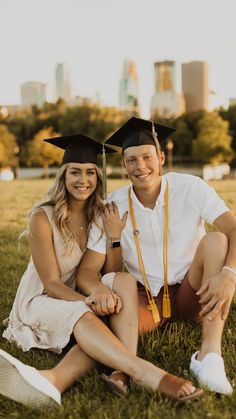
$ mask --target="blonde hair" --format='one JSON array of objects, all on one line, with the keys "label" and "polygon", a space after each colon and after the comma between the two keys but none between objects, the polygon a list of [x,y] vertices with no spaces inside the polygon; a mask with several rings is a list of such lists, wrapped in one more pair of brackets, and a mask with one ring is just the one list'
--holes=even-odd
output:
[{"label": "blonde hair", "polygon": [[[70,253],[72,250],[76,240],[76,237],[69,225],[71,213],[69,201],[69,194],[66,188],[65,179],[66,171],[70,165],[70,162],[62,166],[59,170],[52,186],[48,191],[46,195],[47,200],[43,202],[37,203],[33,206],[29,214],[29,219],[34,213],[38,211],[44,206],[51,206],[53,219],[65,243],[66,253]],[[97,185],[94,192],[87,200],[87,206],[86,208],[88,221],[87,236],[93,223],[97,225],[101,231],[101,236],[103,232],[102,225],[98,225],[97,221],[103,210],[104,206],[102,198],[102,176],[99,169],[96,165]],[[30,233],[29,226],[28,228],[28,233]]]}]

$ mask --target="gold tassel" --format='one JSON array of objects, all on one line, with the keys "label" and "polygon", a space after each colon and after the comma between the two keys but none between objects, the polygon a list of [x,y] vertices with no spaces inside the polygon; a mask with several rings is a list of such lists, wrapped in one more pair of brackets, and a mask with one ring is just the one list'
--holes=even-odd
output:
[{"label": "gold tassel", "polygon": [[106,200],[107,196],[107,184],[106,167],[106,156],[104,144],[101,145],[103,145],[102,154],[102,163],[103,169],[102,174],[102,178],[103,194],[103,200]]},{"label": "gold tassel", "polygon": [[160,318],[159,311],[157,307],[157,306],[154,301],[150,301],[149,306],[148,304],[148,308],[152,313],[154,323],[156,323],[160,322]]},{"label": "gold tassel", "polygon": [[163,298],[163,318],[170,318],[171,316],[171,309],[170,298],[168,294],[166,296],[164,293]]}]

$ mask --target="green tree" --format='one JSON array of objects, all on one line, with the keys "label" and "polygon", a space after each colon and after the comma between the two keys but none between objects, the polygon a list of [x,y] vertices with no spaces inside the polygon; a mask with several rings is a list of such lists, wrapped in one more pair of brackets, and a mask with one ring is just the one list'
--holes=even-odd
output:
[{"label": "green tree", "polygon": [[3,161],[5,153],[5,148],[2,142],[0,142],[0,162]]},{"label": "green tree", "polygon": [[63,151],[59,148],[55,147],[48,143],[42,140],[49,138],[58,137],[60,134],[55,133],[51,127],[40,130],[36,135],[35,135],[31,141],[28,141],[25,152],[26,152],[26,157],[27,165],[30,166],[34,165],[43,167],[44,171],[44,177],[49,177],[49,166],[53,164],[59,164],[62,158]]},{"label": "green tree", "polygon": [[203,117],[199,120],[198,125],[198,135],[193,142],[193,157],[198,160],[204,163],[210,163],[214,165],[218,164],[224,161],[230,162],[233,156],[233,152],[231,146],[232,137],[228,133],[228,122],[222,119],[217,112],[213,112],[209,113],[206,112]]},{"label": "green tree", "polygon": [[15,136],[9,131],[7,126],[4,124],[0,124],[0,167],[4,167],[8,166],[13,167],[17,166],[18,163],[17,154],[16,154],[18,149]]},{"label": "green tree", "polygon": [[234,151],[234,157],[232,162],[231,160],[231,165],[232,167],[236,167],[236,105],[232,105],[227,109],[221,108],[219,111],[220,116],[225,120],[227,120],[229,123],[229,132],[233,139],[231,145],[231,146]]},{"label": "green tree", "polygon": [[174,125],[176,129],[176,131],[173,135],[174,147],[174,154],[176,155],[183,160],[186,157],[190,157],[192,154],[192,144],[193,136],[191,131],[188,126],[187,121],[186,123],[185,119],[180,117],[176,120]]}]

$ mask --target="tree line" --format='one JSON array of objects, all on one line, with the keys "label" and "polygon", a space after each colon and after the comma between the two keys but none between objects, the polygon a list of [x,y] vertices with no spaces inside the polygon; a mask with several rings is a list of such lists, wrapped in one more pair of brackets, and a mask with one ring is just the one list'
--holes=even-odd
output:
[{"label": "tree line", "polygon": [[[89,104],[72,107],[68,107],[64,101],[60,99],[55,104],[47,103],[40,109],[35,106],[19,110],[13,115],[6,116],[0,112],[0,168],[7,167],[44,167],[46,173],[49,166],[59,164],[62,156],[62,151],[42,141],[43,139],[64,135],[71,135],[81,132],[98,140],[103,141],[128,119],[134,114],[114,107],[105,107]],[[172,138],[174,146],[173,150],[174,160],[180,162],[196,162],[216,164],[223,162],[231,162],[232,167],[236,167],[236,106],[232,106],[228,110],[222,109],[211,112],[202,111],[186,113],[175,119],[161,119],[157,114],[151,115],[154,121],[172,126],[177,129]],[[112,164],[119,164],[120,156],[108,156]]]}]

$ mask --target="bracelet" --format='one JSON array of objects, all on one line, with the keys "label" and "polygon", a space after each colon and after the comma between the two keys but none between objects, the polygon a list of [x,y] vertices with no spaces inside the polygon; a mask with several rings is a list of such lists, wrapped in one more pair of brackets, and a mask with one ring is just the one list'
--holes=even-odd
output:
[{"label": "bracelet", "polygon": [[236,270],[228,266],[223,266],[222,271],[225,270],[226,270],[234,274],[235,276],[236,274]]}]

